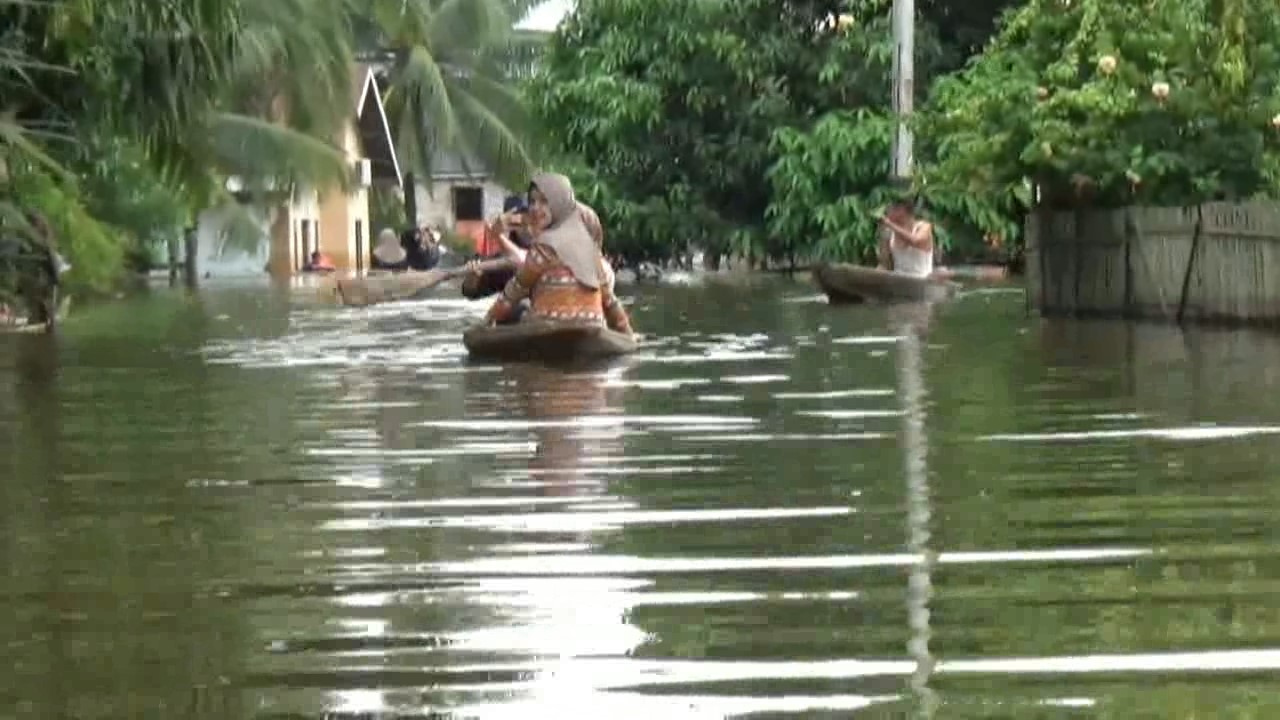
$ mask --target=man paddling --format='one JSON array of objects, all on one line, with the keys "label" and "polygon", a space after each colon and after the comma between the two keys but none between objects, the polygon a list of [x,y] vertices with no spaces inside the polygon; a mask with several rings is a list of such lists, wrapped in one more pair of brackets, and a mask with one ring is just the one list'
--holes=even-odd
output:
[{"label": "man paddling", "polygon": [[928,277],[933,274],[933,261],[935,248],[933,227],[931,223],[917,218],[913,204],[904,200],[891,205],[881,219],[882,231],[877,253],[878,268],[916,277]]}]

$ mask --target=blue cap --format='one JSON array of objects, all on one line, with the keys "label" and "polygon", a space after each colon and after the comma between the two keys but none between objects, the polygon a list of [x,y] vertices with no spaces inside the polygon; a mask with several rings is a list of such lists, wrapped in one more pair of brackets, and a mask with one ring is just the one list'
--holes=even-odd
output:
[{"label": "blue cap", "polygon": [[503,213],[520,212],[522,213],[527,211],[527,205],[524,198],[518,195],[510,195],[504,200]]}]

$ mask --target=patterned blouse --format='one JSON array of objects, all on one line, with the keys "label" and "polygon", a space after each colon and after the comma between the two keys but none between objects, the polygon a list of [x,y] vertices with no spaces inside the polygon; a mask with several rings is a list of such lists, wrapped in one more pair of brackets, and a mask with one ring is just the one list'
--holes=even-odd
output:
[{"label": "patterned blouse", "polygon": [[531,306],[525,317],[533,319],[582,322],[605,325],[610,329],[626,333],[632,332],[628,315],[614,294],[612,284],[603,284],[599,289],[589,289],[578,283],[570,269],[562,264],[551,247],[538,243],[529,250],[526,258],[489,311],[487,320],[496,323],[507,321],[511,316],[516,305],[526,298],[530,299]]}]

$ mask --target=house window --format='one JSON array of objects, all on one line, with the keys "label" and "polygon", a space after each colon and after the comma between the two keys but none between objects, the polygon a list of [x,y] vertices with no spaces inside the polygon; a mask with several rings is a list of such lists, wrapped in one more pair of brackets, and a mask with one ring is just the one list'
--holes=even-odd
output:
[{"label": "house window", "polygon": [[453,206],[455,221],[483,221],[483,189],[479,187],[454,187],[452,191],[453,197]]}]

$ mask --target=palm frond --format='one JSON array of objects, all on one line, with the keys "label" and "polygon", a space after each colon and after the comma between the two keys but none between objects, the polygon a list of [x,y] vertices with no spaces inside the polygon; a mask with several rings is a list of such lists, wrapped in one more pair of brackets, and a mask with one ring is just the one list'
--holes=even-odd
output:
[{"label": "palm frond", "polygon": [[279,183],[305,183],[319,187],[332,186],[349,188],[353,179],[344,151],[332,144],[265,119],[221,112],[212,115],[209,129],[210,147],[216,167],[226,175],[237,175],[247,178],[270,178]]},{"label": "palm frond", "polygon": [[391,121],[398,129],[397,145],[406,151],[406,163],[413,171],[428,173],[433,154],[437,149],[454,147],[457,143],[459,127],[451,100],[450,85],[444,70],[425,47],[415,46],[408,51],[404,61],[393,76],[392,86],[387,95],[387,109]]},{"label": "palm frond", "polygon": [[48,172],[65,181],[74,181],[74,176],[65,168],[28,137],[23,127],[10,115],[0,115],[0,147],[8,146],[20,157],[29,161]]},{"label": "palm frond", "polygon": [[533,160],[523,139],[488,106],[474,95],[465,94],[455,97],[456,109],[459,118],[469,129],[465,142],[466,156],[475,157],[484,163],[498,180],[509,187],[516,187],[527,181],[533,170]]}]

